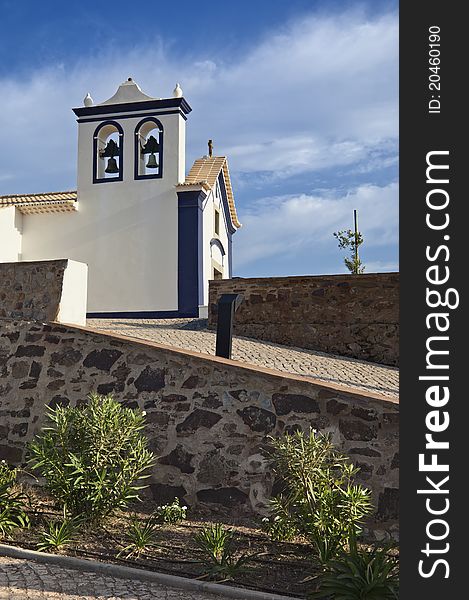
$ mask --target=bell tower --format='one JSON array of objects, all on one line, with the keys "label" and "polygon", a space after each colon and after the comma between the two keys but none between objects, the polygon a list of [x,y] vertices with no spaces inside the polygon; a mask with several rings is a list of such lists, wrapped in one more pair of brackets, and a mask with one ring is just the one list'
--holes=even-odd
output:
[{"label": "bell tower", "polygon": [[115,94],[103,102],[95,104],[90,94],[86,95],[82,107],[73,109],[78,121],[78,135],[77,212],[74,233],[66,240],[70,245],[70,256],[74,244],[73,256],[89,265],[89,285],[88,312],[175,311],[178,305],[178,202],[175,186],[185,181],[185,131],[187,115],[192,111],[178,83],[170,98],[156,98],[145,94],[134,80],[130,78],[119,86]]},{"label": "bell tower", "polygon": [[112,97],[99,104],[95,104],[89,92],[85,98],[83,107],[74,109],[79,126],[78,143],[78,193],[81,195],[101,184],[111,184],[108,191],[114,195],[125,189],[128,194],[132,186],[132,195],[139,193],[138,188],[144,186],[143,181],[162,180],[173,186],[184,181],[185,171],[185,121],[191,109],[182,94],[182,90],[177,83],[171,98],[155,98],[144,93],[135,81],[129,77],[127,81],[123,82]]}]

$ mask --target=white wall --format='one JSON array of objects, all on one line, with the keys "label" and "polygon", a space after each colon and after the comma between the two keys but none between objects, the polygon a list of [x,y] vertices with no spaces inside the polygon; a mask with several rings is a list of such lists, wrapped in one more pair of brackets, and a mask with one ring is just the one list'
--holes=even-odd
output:
[{"label": "white wall", "polygon": [[86,264],[77,262],[69,259],[65,270],[62,287],[62,293],[59,306],[57,321],[63,323],[82,325],[86,325],[87,299],[87,281],[88,269]]},{"label": "white wall", "polygon": [[[217,192],[217,186],[214,186],[205,201],[203,215],[203,246],[204,250],[203,267],[203,278],[204,282],[203,297],[203,306],[208,306],[208,281],[213,279],[213,260],[222,266],[223,278],[229,278],[229,256],[228,235],[226,221],[226,215],[224,214],[223,203]],[[210,241],[214,238],[219,239],[225,251],[223,258],[219,249],[215,246],[210,247]],[[215,235],[215,207],[220,211],[220,221],[219,234]]]},{"label": "white wall", "polygon": [[88,292],[88,312],[109,312],[177,310],[177,252],[178,244],[177,217],[178,201],[174,186],[185,179],[185,120],[177,114],[156,114],[164,129],[164,162],[162,179],[134,180],[134,129],[143,116],[131,112],[132,117],[119,120],[119,114],[104,117],[119,121],[124,131],[124,181],[92,184],[92,167],[93,134],[100,121],[79,124],[78,179],[78,211],[73,213],[38,215],[25,215],[23,221],[23,260],[67,258],[86,263],[89,269]]},{"label": "white wall", "polygon": [[23,216],[16,207],[12,206],[0,208],[0,262],[16,262],[21,260],[22,242],[22,234]]}]

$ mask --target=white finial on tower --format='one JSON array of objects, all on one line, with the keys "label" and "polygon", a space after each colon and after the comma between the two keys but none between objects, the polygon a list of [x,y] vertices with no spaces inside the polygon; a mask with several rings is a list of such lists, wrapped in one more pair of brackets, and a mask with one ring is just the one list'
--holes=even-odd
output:
[{"label": "white finial on tower", "polygon": [[178,98],[183,96],[183,91],[179,84],[180,83],[176,83],[176,86],[173,91],[173,97],[174,97]]},{"label": "white finial on tower", "polygon": [[83,101],[83,103],[85,107],[89,107],[93,105],[94,103],[94,102],[89,92],[88,92],[86,96]]}]

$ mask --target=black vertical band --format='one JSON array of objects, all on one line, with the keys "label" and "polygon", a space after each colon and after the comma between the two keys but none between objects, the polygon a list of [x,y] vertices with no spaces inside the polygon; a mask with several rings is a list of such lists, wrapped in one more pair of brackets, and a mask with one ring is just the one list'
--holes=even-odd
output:
[{"label": "black vertical band", "polygon": [[467,469],[459,464],[459,457],[465,457],[466,423],[464,417],[469,399],[465,389],[467,317],[464,313],[467,302],[465,228],[467,197],[463,184],[467,151],[463,150],[463,140],[468,131],[462,91],[467,70],[460,54],[467,56],[467,33],[461,3],[429,1],[423,2],[402,2],[400,9],[400,176],[401,362],[400,409],[401,520],[401,599],[421,597],[427,600],[466,597],[463,569],[467,523],[462,507],[466,505]]}]

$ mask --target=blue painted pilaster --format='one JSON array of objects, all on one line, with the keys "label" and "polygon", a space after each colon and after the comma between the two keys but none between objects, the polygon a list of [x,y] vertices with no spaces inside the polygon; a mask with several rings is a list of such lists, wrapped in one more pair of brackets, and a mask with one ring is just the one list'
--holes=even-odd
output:
[{"label": "blue painted pilaster", "polygon": [[189,191],[185,192],[178,192],[178,312],[181,317],[198,317],[198,310],[200,297],[203,265],[202,264],[202,203],[207,194],[200,191]]}]

